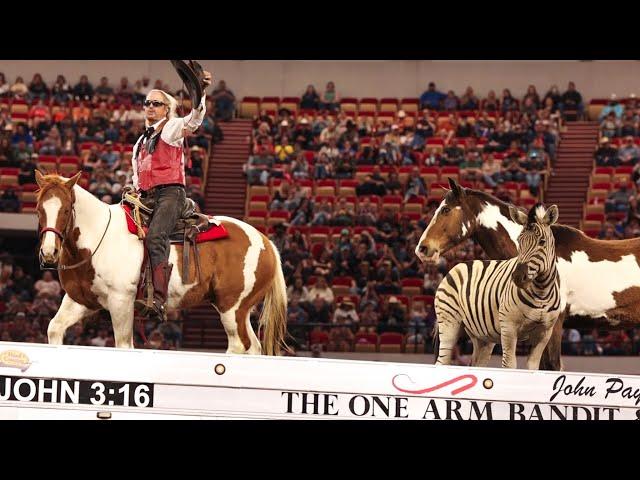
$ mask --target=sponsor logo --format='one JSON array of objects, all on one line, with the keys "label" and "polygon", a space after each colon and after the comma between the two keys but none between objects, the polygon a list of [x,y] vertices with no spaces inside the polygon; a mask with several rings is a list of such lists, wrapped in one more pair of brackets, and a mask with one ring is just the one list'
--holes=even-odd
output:
[{"label": "sponsor logo", "polygon": [[32,363],[29,358],[26,354],[18,350],[7,350],[0,353],[0,367],[4,367],[17,368],[24,372],[30,367]]}]

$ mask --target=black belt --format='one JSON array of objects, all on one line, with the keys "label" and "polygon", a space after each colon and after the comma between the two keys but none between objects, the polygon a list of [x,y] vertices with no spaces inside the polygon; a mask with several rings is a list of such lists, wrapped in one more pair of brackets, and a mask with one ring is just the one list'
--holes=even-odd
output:
[{"label": "black belt", "polygon": [[144,197],[149,196],[154,194],[158,191],[164,188],[169,187],[181,187],[185,190],[185,186],[182,184],[167,184],[163,185],[159,185],[150,189],[145,191],[141,191],[141,196]]}]

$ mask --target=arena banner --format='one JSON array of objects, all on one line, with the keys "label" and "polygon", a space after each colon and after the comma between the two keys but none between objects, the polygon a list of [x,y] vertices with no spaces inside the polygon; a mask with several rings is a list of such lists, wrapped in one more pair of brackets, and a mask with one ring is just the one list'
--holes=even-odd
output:
[{"label": "arena banner", "polygon": [[146,350],[121,350],[92,347],[57,346],[0,342],[0,419],[83,418],[139,419],[145,418],[216,419],[370,419],[458,420],[640,420],[640,376],[436,366],[431,365],[288,357],[245,356],[207,353]]}]

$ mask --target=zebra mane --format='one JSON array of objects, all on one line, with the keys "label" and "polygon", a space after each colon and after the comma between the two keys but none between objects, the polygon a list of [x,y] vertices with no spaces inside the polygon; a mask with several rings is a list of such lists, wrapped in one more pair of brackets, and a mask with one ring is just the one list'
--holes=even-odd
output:
[{"label": "zebra mane", "polygon": [[528,218],[527,223],[530,224],[536,223],[543,220],[546,214],[546,209],[543,203],[538,202],[532,207],[528,213]]}]

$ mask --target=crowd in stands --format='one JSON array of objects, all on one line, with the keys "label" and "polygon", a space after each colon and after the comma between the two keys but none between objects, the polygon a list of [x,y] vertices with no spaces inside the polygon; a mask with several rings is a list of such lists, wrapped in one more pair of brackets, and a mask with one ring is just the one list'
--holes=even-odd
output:
[{"label": "crowd in stands", "polygon": [[[633,93],[625,101],[620,101],[613,93],[608,102],[600,111],[598,118],[600,123],[599,130],[599,141],[594,153],[595,166],[592,177],[591,189],[595,190],[594,197],[589,199],[585,223],[588,227],[589,220],[598,220],[600,226],[598,237],[604,239],[616,239],[633,238],[640,235],[640,209],[638,205],[640,198],[638,190],[640,183],[640,149],[638,145],[640,141],[640,105]],[[599,196],[597,192],[600,188],[605,195]]]},{"label": "crowd in stands", "polygon": [[[120,203],[122,188],[132,182],[131,160],[133,145],[144,130],[143,102],[151,88],[159,88],[174,94],[179,102],[179,114],[186,114],[191,106],[185,91],[174,92],[159,79],[153,85],[146,76],[132,84],[124,76],[114,88],[107,77],[102,77],[97,87],[91,84],[84,74],[74,87],[61,74],[53,84],[47,84],[40,74],[35,74],[28,86],[20,76],[11,85],[0,72],[0,212],[35,212],[35,169],[45,172],[57,171],[66,176],[82,171],[81,185],[106,204]],[[0,283],[0,334],[4,340],[44,342],[49,321],[58,309],[61,299],[60,285],[52,272],[45,271],[36,282],[5,252]],[[202,211],[204,203],[201,187],[205,164],[211,145],[224,139],[218,122],[231,120],[235,111],[235,97],[222,79],[207,97],[207,114],[200,128],[188,140],[187,192]],[[99,316],[69,330],[65,342],[80,345],[114,345],[110,319]],[[176,348],[180,341],[179,316],[156,329],[151,323],[144,326],[148,339],[147,348]],[[142,345],[141,339],[137,336],[137,344]]]}]

